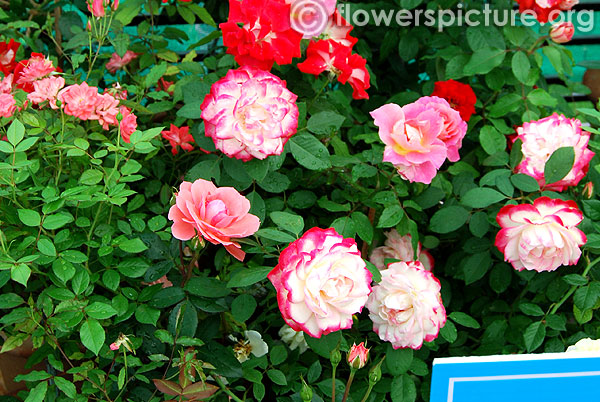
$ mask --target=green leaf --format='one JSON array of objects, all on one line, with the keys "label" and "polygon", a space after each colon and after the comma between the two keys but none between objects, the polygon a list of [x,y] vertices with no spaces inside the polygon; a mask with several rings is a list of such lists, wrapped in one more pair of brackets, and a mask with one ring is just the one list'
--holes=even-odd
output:
[{"label": "green leaf", "polygon": [[133,238],[135,239],[129,239],[119,243],[119,248],[124,251],[126,252],[135,254],[140,253],[148,249],[148,248],[141,239],[137,238]]},{"label": "green leaf", "polygon": [[388,344],[385,355],[386,357],[385,363],[389,371],[392,376],[398,376],[406,373],[409,369],[412,363],[413,359],[413,350],[409,348],[401,349],[395,349],[389,344]]},{"label": "green leaf", "polygon": [[450,207],[445,207],[437,211],[432,217],[430,221],[430,228],[433,232],[442,234],[452,232],[458,229],[464,225],[468,219],[469,215],[468,211],[461,207],[457,206],[448,206]]},{"label": "green leaf", "polygon": [[574,295],[573,299],[576,306],[581,310],[586,310],[591,308],[595,305],[598,300],[600,296],[600,282],[593,282],[588,285],[577,289]]},{"label": "green leaf", "polygon": [[511,168],[514,169],[519,165],[522,160],[523,156],[521,148],[522,146],[522,141],[521,139],[517,139],[513,144],[511,150],[509,159]]},{"label": "green leaf", "polygon": [[302,333],[307,343],[311,350],[312,350],[320,356],[326,359],[330,359],[330,352],[336,348],[340,344],[342,335],[341,331],[336,331],[326,335],[322,335],[321,338],[314,338],[306,333]]},{"label": "green leaf", "polygon": [[487,154],[492,155],[505,150],[506,146],[506,137],[492,126],[484,126],[481,130],[479,135],[480,143],[482,147]]},{"label": "green leaf", "polygon": [[470,190],[464,194],[461,200],[461,204],[473,208],[484,208],[496,203],[502,201],[506,199],[505,195],[497,191],[490,188],[480,187],[482,188],[474,188]]},{"label": "green leaf", "polygon": [[273,267],[250,267],[239,270],[235,273],[227,284],[227,288],[240,287],[246,287],[266,279],[268,274],[272,271]]},{"label": "green leaf", "polygon": [[286,347],[282,345],[276,345],[276,346],[272,348],[269,352],[269,357],[273,365],[278,365],[282,363],[287,359],[288,355],[288,353]]},{"label": "green leaf", "polygon": [[294,234],[297,235],[303,230],[304,226],[304,221],[302,217],[298,215],[286,212],[280,212],[276,211],[271,213],[270,217],[277,226]]},{"label": "green leaf", "polygon": [[499,98],[497,102],[489,108],[490,114],[489,112],[490,117],[501,117],[511,112],[514,112],[518,110],[522,107],[523,101],[522,97],[520,95],[511,92]]},{"label": "green leaf", "polygon": [[519,304],[519,309],[525,314],[529,316],[544,316],[544,312],[543,311],[537,304],[524,302]]},{"label": "green leaf", "polygon": [[137,321],[143,324],[147,324],[151,325],[156,326],[158,320],[160,316],[160,309],[153,308],[143,304],[142,304],[137,307],[135,313],[135,317]]},{"label": "green leaf", "polygon": [[372,242],[374,233],[372,224],[367,216],[361,212],[353,212],[351,216],[352,220],[354,221],[356,230],[359,237],[364,241],[369,244]]},{"label": "green leaf", "polygon": [[12,267],[11,270],[11,279],[14,281],[26,286],[29,278],[31,274],[31,269],[27,265],[23,264],[19,264]]},{"label": "green leaf", "polygon": [[333,131],[337,131],[345,121],[346,117],[334,112],[330,111],[324,111],[312,115],[308,121],[307,125],[307,129],[311,132],[318,135],[324,135],[329,134]]},{"label": "green leaf", "polygon": [[98,321],[92,318],[88,318],[81,326],[79,333],[82,344],[96,355],[98,354],[105,341],[105,332],[103,328]]},{"label": "green leaf", "polygon": [[60,228],[74,221],[74,217],[70,213],[66,212],[60,212],[56,214],[50,215],[45,217],[42,226],[43,228],[49,230],[55,230]]},{"label": "green leaf", "polygon": [[188,292],[194,295],[199,296],[211,298],[218,298],[226,296],[231,293],[231,290],[226,287],[225,283],[215,278],[203,277],[193,277],[186,284],[184,289]]},{"label": "green leaf", "polygon": [[367,269],[371,272],[372,276],[372,280],[375,282],[380,282],[382,278],[381,273],[377,267],[369,261],[365,260],[366,265]]},{"label": "green leaf", "polygon": [[287,385],[287,381],[285,375],[282,371],[275,369],[271,369],[267,371],[267,375],[271,380],[275,384],[283,386]]},{"label": "green leaf", "polygon": [[451,312],[448,317],[454,321],[456,323],[465,327],[477,329],[480,328],[480,324],[473,318],[467,314],[462,312]]},{"label": "green leaf", "polygon": [[38,138],[36,137],[30,137],[25,139],[18,144],[15,149],[16,152],[24,152],[28,150],[37,142]]},{"label": "green leaf", "polygon": [[545,326],[543,322],[534,322],[527,327],[523,335],[526,348],[528,352],[532,352],[538,348],[543,342],[545,338],[546,334],[546,330]]},{"label": "green leaf", "polygon": [[103,178],[103,173],[99,170],[94,169],[90,169],[83,172],[79,180],[80,183],[86,185],[94,185],[100,182]]},{"label": "green leaf", "polygon": [[99,302],[95,302],[87,306],[84,310],[86,314],[90,317],[98,320],[107,319],[117,314],[117,311],[110,305],[105,303]]},{"label": "green leaf", "polygon": [[274,229],[270,228],[260,229],[256,232],[257,236],[280,243],[290,243],[296,240],[296,238],[292,236],[287,233]]},{"label": "green leaf", "polygon": [[25,132],[25,127],[20,121],[15,119],[8,128],[7,133],[7,138],[9,143],[15,146],[23,140]]},{"label": "green leaf", "polygon": [[391,205],[393,206],[386,207],[383,212],[378,222],[377,227],[380,228],[387,228],[392,227],[396,225],[401,221],[404,216],[404,210],[398,205]]},{"label": "green leaf", "polygon": [[27,397],[24,402],[41,402],[45,401],[46,394],[48,389],[48,383],[47,381],[43,381],[38,384],[30,391]]},{"label": "green leaf", "polygon": [[576,286],[582,286],[587,284],[589,280],[585,277],[581,275],[577,274],[569,274],[562,277],[562,279],[568,284]]},{"label": "green leaf", "polygon": [[394,378],[391,385],[391,389],[390,394],[392,402],[413,402],[416,400],[417,394],[416,386],[411,376],[407,374],[403,374]]},{"label": "green leaf", "polygon": [[537,181],[532,177],[528,175],[519,173],[520,174],[512,175],[510,179],[513,185],[520,190],[531,193],[532,192],[540,191],[540,187]]},{"label": "green leaf", "polygon": [[167,67],[166,63],[162,62],[161,64],[155,65],[151,68],[149,73],[145,76],[145,87],[148,88],[156,84],[161,77],[166,73]]},{"label": "green leaf", "polygon": [[474,52],[469,61],[464,67],[463,73],[467,75],[487,74],[493,69],[501,64],[504,59],[506,54],[505,50],[490,48],[483,48],[485,49],[478,50]]},{"label": "green leaf", "polygon": [[574,164],[575,156],[573,147],[562,147],[553,152],[553,153],[547,161],[544,168],[544,174],[545,184],[547,185],[561,181],[572,169]]},{"label": "green leaf", "polygon": [[315,137],[309,134],[296,134],[289,140],[291,153],[298,163],[310,170],[324,170],[331,167],[330,156],[329,152],[325,146]]},{"label": "green leaf", "polygon": [[445,324],[440,330],[440,334],[442,338],[446,340],[447,342],[452,343],[456,341],[457,337],[457,331],[456,327],[453,323],[453,322],[448,320]]},{"label": "green leaf", "polygon": [[528,80],[529,73],[531,68],[531,64],[527,55],[522,51],[517,51],[513,56],[511,64],[513,72],[516,78],[522,83],[526,84]]},{"label": "green leaf", "polygon": [[489,251],[479,253],[475,254],[468,257],[464,263],[463,268],[465,279],[465,283],[469,285],[477,281],[483,277],[487,272],[491,266],[493,262],[490,255]]},{"label": "green leaf", "polygon": [[14,293],[6,293],[4,294],[0,294],[0,309],[11,309],[24,303],[25,303],[24,299],[20,296]]},{"label": "green leaf", "polygon": [[185,293],[182,288],[177,287],[174,286],[162,289],[157,293],[153,297],[148,304],[152,307],[163,309],[174,305],[182,301],[185,297]]},{"label": "green leaf", "polygon": [[27,226],[34,227],[39,227],[41,222],[41,218],[40,214],[36,211],[28,209],[21,209],[17,210],[20,221]]},{"label": "green leaf", "polygon": [[75,400],[77,395],[75,385],[71,382],[63,377],[55,376],[54,381],[58,389],[64,393],[67,397],[72,399]]},{"label": "green leaf", "polygon": [[233,300],[231,307],[231,311],[233,316],[236,320],[240,322],[244,322],[250,318],[254,313],[257,307],[257,303],[254,297],[248,294],[241,294]]},{"label": "green leaf", "polygon": [[45,237],[44,238],[40,238],[40,239],[37,244],[38,249],[42,254],[47,256],[56,257],[56,250],[54,245],[51,240]]},{"label": "green leaf", "polygon": [[544,106],[555,107],[558,102],[556,98],[551,95],[543,89],[538,88],[533,90],[527,95],[527,99],[533,104],[537,106]]}]

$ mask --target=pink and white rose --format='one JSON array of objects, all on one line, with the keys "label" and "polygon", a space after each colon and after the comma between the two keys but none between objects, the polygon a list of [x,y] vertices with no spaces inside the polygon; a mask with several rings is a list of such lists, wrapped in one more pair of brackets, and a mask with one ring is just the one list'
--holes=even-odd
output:
[{"label": "pink and white rose", "polygon": [[468,126],[457,110],[453,109],[449,103],[445,99],[435,96],[426,96],[419,99],[414,103],[424,106],[425,108],[437,111],[442,118],[444,127],[438,138],[442,140],[445,144],[447,149],[447,157],[449,161],[454,162],[460,160],[459,150],[462,146],[462,141],[466,134]]},{"label": "pink and white rose", "polygon": [[[400,236],[395,228],[385,234],[386,238],[384,245],[376,248],[371,252],[370,261],[380,270],[386,269],[385,259],[394,259],[406,262],[414,261],[415,253],[412,244],[412,238],[410,234]],[[417,250],[418,259],[427,271],[432,271],[434,266],[434,259],[428,251],[422,249],[421,243],[418,241]]]},{"label": "pink and white rose", "polygon": [[574,26],[572,22],[561,22],[563,23],[553,25],[550,32],[550,38],[556,43],[560,44],[569,42],[573,37],[575,30]]},{"label": "pink and white rose", "polygon": [[175,204],[170,209],[168,218],[173,221],[172,232],[173,236],[180,240],[189,240],[195,237],[200,236],[213,244],[222,244],[230,254],[242,262],[245,254],[235,239],[250,236],[258,230],[260,222],[258,217],[249,213],[250,205],[249,200],[232,187],[217,187],[210,181],[199,179],[192,183],[183,181],[176,196]]},{"label": "pink and white rose", "polygon": [[201,105],[206,135],[212,138],[216,147],[228,156],[247,161],[254,158],[263,159],[270,155],[280,155],[288,139],[296,133],[299,113],[296,103],[297,96],[288,90],[285,82],[268,72],[253,67],[245,66],[238,69],[229,71],[225,77],[215,83]]},{"label": "pink and white rose", "polygon": [[401,107],[395,104],[387,104],[371,112],[376,124],[379,128],[379,136],[386,146],[383,161],[392,163],[403,178],[411,182],[430,183],[447,157],[447,149],[445,143],[439,138],[445,128],[445,122],[437,111],[421,104],[413,103]]},{"label": "pink and white rose", "polygon": [[498,214],[496,219],[501,228],[496,237],[495,244],[504,255],[505,261],[509,262],[518,271],[525,269],[539,272],[555,270],[562,265],[576,265],[581,255],[580,247],[587,241],[585,234],[576,227],[584,218],[575,201],[566,201],[541,197],[535,200],[533,204],[509,205],[503,207]]},{"label": "pink and white rose", "polygon": [[299,239],[291,243],[281,254],[277,265],[267,276],[276,289],[279,308],[285,321],[293,330],[305,332],[311,336],[319,338],[324,334],[351,327],[353,322],[352,316],[362,310],[371,291],[371,282],[372,276],[361,256],[354,239],[344,238],[333,229],[321,229],[316,227],[309,230]]},{"label": "pink and white rose", "polygon": [[[577,119],[570,119],[556,113],[541,120],[524,123],[522,127],[517,128],[517,139],[521,139],[523,159],[516,169],[517,173],[524,173],[536,179],[541,187],[546,190],[561,191],[571,186],[576,186],[587,173],[590,162],[594,155],[587,147],[591,134],[581,130],[581,122]],[[557,182],[546,185],[544,178],[545,165],[553,152],[562,147],[573,147],[575,152],[575,159],[573,168],[564,178]]]},{"label": "pink and white rose", "polygon": [[432,273],[424,269],[421,262],[401,262],[389,264],[388,269],[381,272],[382,280],[374,287],[366,305],[369,311],[369,316],[373,323],[373,329],[379,336],[381,340],[390,342],[394,349],[403,348],[419,349],[423,343],[433,341],[438,335],[440,329],[446,323],[446,314],[440,294],[441,286],[439,282]]}]

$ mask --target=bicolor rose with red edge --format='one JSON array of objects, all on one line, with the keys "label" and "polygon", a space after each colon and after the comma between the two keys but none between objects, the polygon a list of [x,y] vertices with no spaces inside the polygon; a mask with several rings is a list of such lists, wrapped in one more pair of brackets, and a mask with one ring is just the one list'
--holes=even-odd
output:
[{"label": "bicolor rose with red edge", "polygon": [[176,195],[175,205],[170,208],[168,218],[173,221],[172,232],[173,236],[180,240],[189,240],[198,235],[205,239],[213,244],[222,244],[230,254],[242,262],[245,255],[236,239],[246,237],[255,233],[259,229],[260,221],[258,217],[249,213],[250,205],[249,200],[232,187],[217,187],[210,181],[199,179],[193,183],[187,182],[181,182],[180,190]]},{"label": "bicolor rose with red edge", "polygon": [[[551,116],[540,120],[527,123],[517,129],[517,136],[513,140],[521,139],[522,143],[521,150],[524,157],[515,170],[519,173],[524,173],[536,179],[541,187],[547,190],[562,191],[568,187],[577,185],[587,173],[590,162],[594,155],[587,147],[591,135],[581,129],[581,122],[577,119],[570,119],[556,113]],[[561,147],[573,147],[575,154],[574,166],[564,178],[557,182],[546,185],[544,177],[544,172],[546,163],[552,154]]]},{"label": "bicolor rose with red edge", "polygon": [[6,42],[0,42],[0,71],[6,76],[10,74],[16,66],[16,54],[20,46],[20,42],[15,42],[12,38],[8,43]]},{"label": "bicolor rose with red edge", "polygon": [[440,283],[431,272],[425,270],[421,262],[401,262],[389,264],[387,269],[381,272],[382,280],[375,285],[366,305],[369,311],[369,316],[373,323],[373,329],[379,336],[381,340],[391,342],[393,349],[404,348],[419,349],[423,343],[433,341],[438,335],[440,329],[446,323],[446,314],[440,294],[441,288]]},{"label": "bicolor rose with red edge", "polygon": [[286,323],[296,331],[303,331],[313,337],[318,337],[338,330],[350,328],[353,322],[352,315],[361,312],[371,291],[371,283],[372,275],[361,256],[354,239],[344,238],[333,229],[311,228],[299,239],[293,242],[281,253],[277,266],[267,276],[276,289],[279,308]]},{"label": "bicolor rose with red edge", "polygon": [[475,105],[477,101],[476,95],[470,85],[459,82],[451,79],[446,81],[437,81],[434,85],[434,90],[431,96],[435,96],[446,100],[452,108],[458,111],[465,122],[468,122],[470,118],[475,112]]},{"label": "bicolor rose with red edge", "polygon": [[[396,229],[393,229],[385,234],[386,238],[384,246],[378,247],[373,250],[369,260],[380,270],[386,269],[385,259],[394,259],[406,262],[413,261],[415,255],[412,243],[412,237],[408,234],[404,236],[400,236]],[[434,266],[434,259],[428,251],[422,249],[421,243],[418,241],[417,250],[418,259],[423,265],[425,270],[432,271]]]},{"label": "bicolor rose with red edge", "polygon": [[496,237],[495,244],[504,255],[505,260],[512,264],[516,270],[553,271],[562,265],[576,265],[581,255],[580,247],[587,241],[585,234],[576,227],[584,218],[575,201],[566,201],[544,197],[540,197],[532,204],[510,205],[503,207],[497,215],[496,219],[501,228]]},{"label": "bicolor rose with red edge", "polygon": [[570,41],[573,37],[575,30],[573,23],[569,22],[564,22],[562,23],[553,25],[550,34],[550,38],[556,43],[566,43]]},{"label": "bicolor rose with red edge", "polygon": [[299,113],[296,103],[297,96],[286,88],[286,82],[268,72],[251,67],[245,66],[228,72],[225,77],[215,83],[201,105],[202,112],[201,116],[205,123],[205,134],[213,139],[216,147],[228,156],[247,161],[254,158],[264,159],[268,156],[281,154],[285,144],[292,135],[296,133]]},{"label": "bicolor rose with red edge", "polygon": [[435,110],[442,118],[444,127],[438,138],[442,140],[446,146],[447,150],[447,157],[449,161],[454,162],[460,160],[459,150],[462,146],[462,141],[466,134],[468,126],[458,111],[454,110],[446,100],[442,98],[434,96],[422,97],[415,102],[415,104],[421,105],[428,109]]},{"label": "bicolor rose with red edge", "polygon": [[401,177],[412,182],[417,182],[429,184],[436,175],[438,170],[447,157],[447,147],[439,137],[444,127],[444,122],[439,113],[422,105],[413,103],[402,107],[395,104],[387,104],[370,113],[379,129],[379,135],[385,146],[383,161],[393,163]]},{"label": "bicolor rose with red edge", "polygon": [[303,35],[291,28],[290,11],[290,5],[283,0],[230,0],[228,21],[219,25],[223,33],[223,44],[227,49],[227,53],[233,55],[238,64],[256,67],[269,71],[275,61],[280,65],[292,64],[292,58],[301,56],[300,43]]}]

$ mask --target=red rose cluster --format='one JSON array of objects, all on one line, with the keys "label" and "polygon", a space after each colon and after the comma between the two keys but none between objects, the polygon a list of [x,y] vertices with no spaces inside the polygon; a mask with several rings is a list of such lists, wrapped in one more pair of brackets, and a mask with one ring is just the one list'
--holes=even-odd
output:
[{"label": "red rose cluster", "polygon": [[466,84],[451,79],[446,81],[439,81],[434,83],[434,92],[430,95],[445,99],[449,103],[451,107],[459,112],[462,119],[466,122],[468,122],[471,116],[475,113],[476,96],[470,85]]},{"label": "red rose cluster", "polygon": [[[368,99],[367,90],[370,86],[370,76],[366,66],[366,60],[358,54],[352,53],[352,49],[357,39],[349,35],[353,27],[345,21],[334,6],[335,2],[328,0],[229,0],[230,9],[228,21],[220,25],[223,35],[223,41],[228,53],[233,55],[238,63],[243,66],[247,65],[269,71],[275,62],[280,65],[291,64],[293,58],[301,57],[301,39],[311,38],[307,51],[307,59],[297,66],[302,72],[317,75],[327,71],[342,84],[349,83],[353,89],[353,99]],[[322,29],[312,30],[314,24],[320,25],[322,19]],[[300,32],[303,22],[307,24],[307,30]],[[303,19],[310,15],[310,21],[298,20]]]}]

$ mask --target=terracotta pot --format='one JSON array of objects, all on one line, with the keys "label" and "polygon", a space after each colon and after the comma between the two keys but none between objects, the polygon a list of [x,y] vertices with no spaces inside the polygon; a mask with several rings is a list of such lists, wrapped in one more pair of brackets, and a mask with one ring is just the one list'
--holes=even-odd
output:
[{"label": "terracotta pot", "polygon": [[20,347],[8,352],[0,354],[0,395],[14,395],[19,391],[26,388],[25,382],[15,383],[14,378],[20,374],[25,374],[31,371],[33,369],[24,369],[28,358],[33,352],[33,346],[31,340],[28,340]]},{"label": "terracotta pot", "polygon": [[591,89],[591,93],[589,96],[594,102],[598,102],[600,95],[600,69],[588,69],[585,73],[583,79],[583,84],[587,86]]}]

